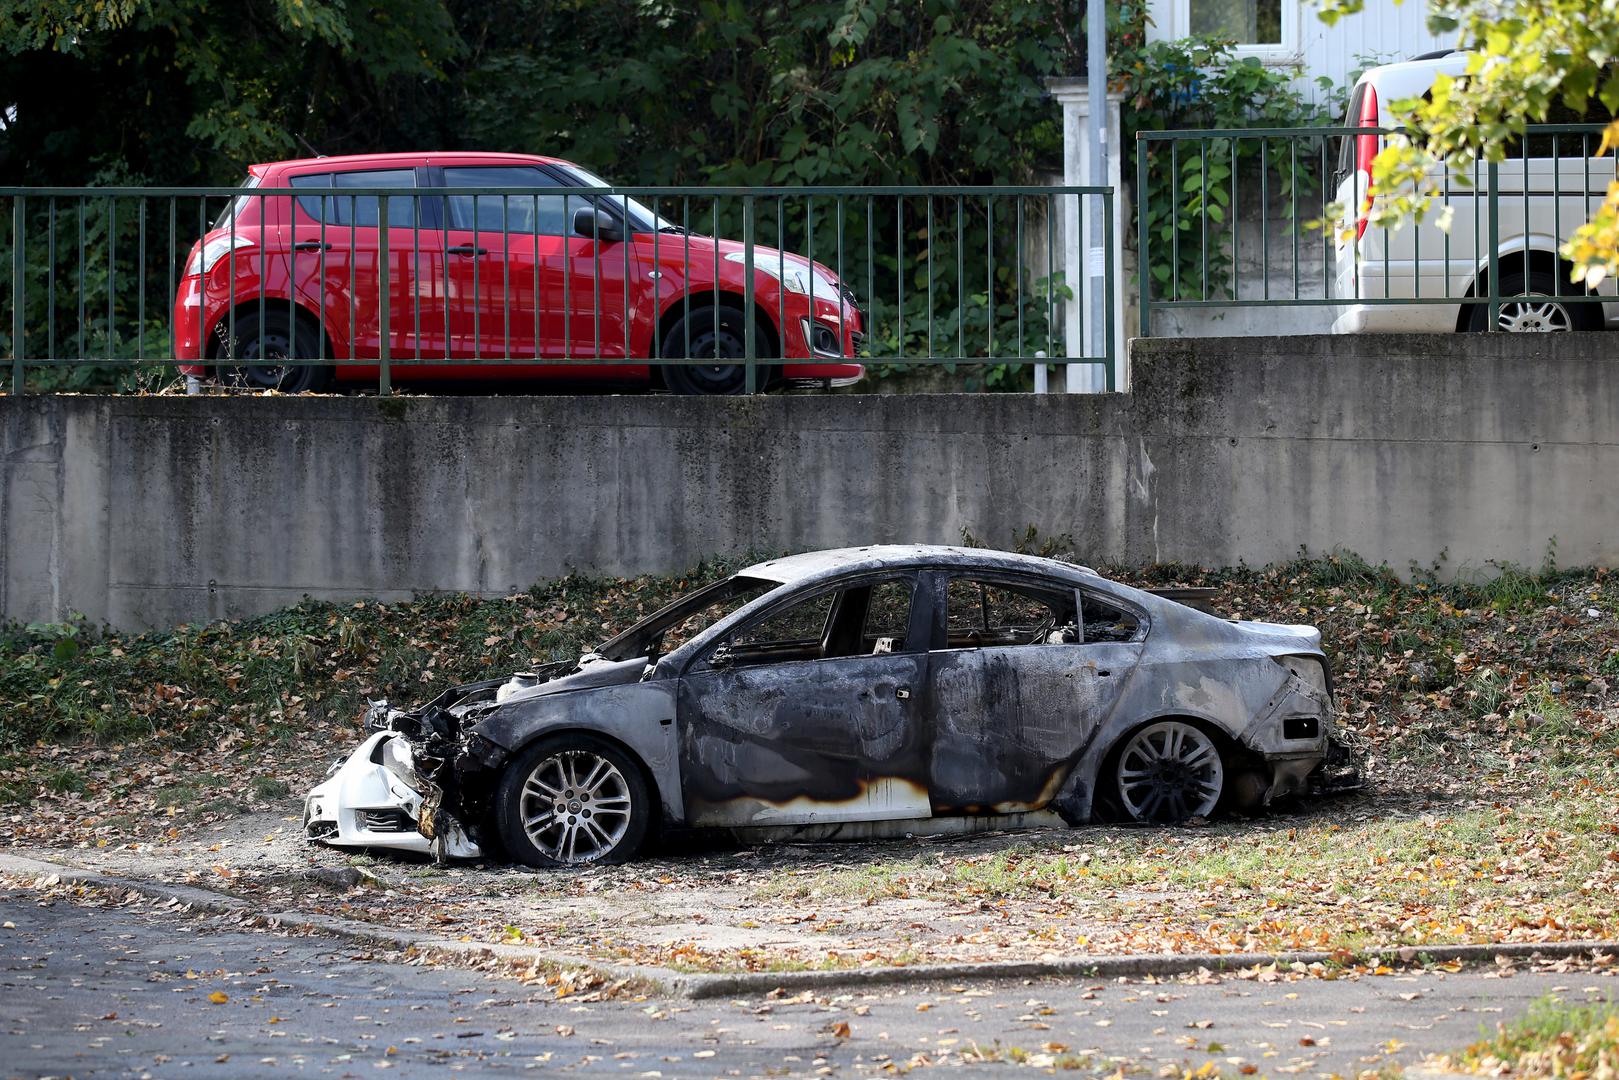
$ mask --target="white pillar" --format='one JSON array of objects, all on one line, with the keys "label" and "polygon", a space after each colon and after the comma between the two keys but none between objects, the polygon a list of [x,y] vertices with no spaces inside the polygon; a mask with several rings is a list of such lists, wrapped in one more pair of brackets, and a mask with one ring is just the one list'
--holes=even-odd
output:
[{"label": "white pillar", "polygon": [[[1080,196],[1059,197],[1063,252],[1064,282],[1075,296],[1065,307],[1064,338],[1067,356],[1083,356],[1089,351],[1080,333],[1082,314],[1090,311],[1090,289],[1102,279],[1090,276],[1094,260],[1101,260],[1104,237],[1085,235],[1085,252],[1080,247],[1079,230],[1087,215]],[[1126,390],[1128,373],[1125,354],[1124,302],[1126,283],[1123,260],[1124,206],[1122,187],[1122,141],[1119,136],[1121,94],[1110,90],[1107,96],[1107,178],[1113,191],[1114,353],[1114,387]],[[1090,183],[1088,82],[1085,78],[1050,78],[1046,86],[1063,108],[1064,186],[1083,186]],[[1106,386],[1101,367],[1086,365],[1068,365],[1065,372],[1068,392],[1101,392]],[[1084,338],[1089,340],[1091,328],[1086,325]]]}]

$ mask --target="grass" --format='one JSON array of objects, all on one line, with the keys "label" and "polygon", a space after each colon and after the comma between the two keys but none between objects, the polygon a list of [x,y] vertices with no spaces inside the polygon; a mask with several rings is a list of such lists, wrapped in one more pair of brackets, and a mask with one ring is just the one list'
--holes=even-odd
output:
[{"label": "grass", "polygon": [[24,751],[36,742],[116,745],[152,740],[179,746],[203,746],[232,730],[248,732],[253,740],[285,744],[314,725],[346,723],[363,712],[368,698],[419,701],[457,683],[574,656],[686,590],[735,569],[735,561],[699,565],[688,574],[620,580],[572,576],[544,582],[511,597],[490,600],[460,595],[435,596],[400,604],[307,602],[260,618],[178,628],[174,632],[133,635],[93,630],[81,621],[0,628],[0,728],[0,754]]},{"label": "grass", "polygon": [[[1601,673],[1619,674],[1619,578],[1605,571],[1505,568],[1494,578],[1454,582],[1425,571],[1406,578],[1343,552],[1262,569],[1159,566],[1117,573],[1130,584],[1216,585],[1222,611],[1232,616],[1318,624],[1331,655],[1345,723],[1369,747],[1380,800],[1349,800],[1202,828],[1041,833],[986,853],[984,844],[902,845],[812,871],[766,865],[742,883],[757,912],[794,901],[908,898],[1025,911],[1007,926],[1039,929],[1018,946],[1072,952],[1319,948],[1351,954],[1374,945],[1619,934],[1619,861],[1619,698]],[[417,703],[453,684],[574,655],[678,594],[734,568],[717,562],[681,575],[620,580],[565,577],[500,600],[447,595],[390,605],[305,603],[265,617],[146,635],[99,633],[78,623],[0,631],[0,803],[35,802],[40,842],[69,842],[184,825],[252,803],[281,803],[356,733],[353,724],[370,697]],[[841,950],[829,919],[824,950],[793,957],[703,954],[660,958],[701,968],[864,962]],[[523,894],[567,893],[570,879],[545,877]],[[901,935],[881,948],[886,962],[912,946]],[[162,814],[131,805],[148,798]]]},{"label": "grass", "polygon": [[1490,1076],[1508,1074],[1518,1077],[1610,1078],[1619,1075],[1619,1009],[1613,1002],[1580,1005],[1567,1003],[1549,995],[1533,1004],[1525,1017],[1513,1024],[1500,1026],[1494,1036],[1481,1040],[1460,1053],[1439,1059],[1440,1069]]},{"label": "grass", "polygon": [[[777,871],[755,884],[755,899],[760,905],[821,899],[876,902],[896,898],[1017,904],[1050,902],[1085,906],[1086,918],[1102,924],[1137,923],[1156,928],[1171,952],[1178,941],[1217,951],[1302,948],[1356,954],[1373,945],[1418,945],[1505,939],[1558,927],[1570,936],[1619,936],[1619,859],[1619,757],[1606,764],[1559,749],[1535,767],[1539,793],[1504,801],[1474,800],[1424,813],[1342,814],[1345,803],[1277,821],[1232,821],[1210,828],[1147,830],[1100,828],[1044,836],[985,854],[939,852],[810,871]],[[1532,728],[1539,745],[1566,745]]]},{"label": "grass", "polygon": [[207,797],[230,785],[230,780],[216,773],[201,773],[188,780],[163,787],[158,792],[156,798],[158,807],[184,809],[202,805]]}]

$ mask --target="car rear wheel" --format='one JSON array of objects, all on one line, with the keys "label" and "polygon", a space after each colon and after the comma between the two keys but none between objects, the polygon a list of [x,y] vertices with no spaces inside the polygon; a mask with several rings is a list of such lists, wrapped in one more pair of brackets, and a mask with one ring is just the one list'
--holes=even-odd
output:
[{"label": "car rear wheel", "polygon": [[[1601,307],[1591,303],[1568,304],[1557,301],[1556,294],[1569,295],[1575,286],[1559,283],[1553,273],[1543,270],[1534,270],[1527,277],[1521,272],[1504,273],[1501,278],[1503,296],[1515,298],[1502,300],[1499,306],[1498,328],[1503,332],[1523,333],[1602,329]],[[1482,332],[1490,329],[1488,304],[1473,304],[1468,325],[1471,331]]]},{"label": "car rear wheel", "polygon": [[1225,768],[1220,749],[1211,735],[1191,722],[1165,719],[1148,725],[1133,734],[1114,758],[1113,778],[1119,806],[1126,817],[1140,822],[1171,823],[1212,815],[1224,794]]},{"label": "car rear wheel", "polygon": [[[660,357],[742,361],[746,355],[746,317],[740,309],[722,305],[694,309],[675,323],[662,342]],[[669,364],[661,368],[666,386],[673,393],[687,395],[738,395],[746,391],[746,369],[744,364],[715,362],[700,364]],[[755,358],[768,357],[769,351],[763,333],[755,327]],[[760,364],[756,373],[758,389],[764,387],[770,369]]]},{"label": "car rear wheel", "polygon": [[[319,332],[299,319],[290,318],[285,311],[266,311],[261,319],[259,312],[249,312],[236,320],[234,360],[245,361],[241,366],[220,366],[220,380],[228,385],[254,390],[275,390],[286,393],[318,392],[327,388],[331,379],[331,368],[323,365],[291,364],[288,359],[312,359],[321,355]],[[219,357],[228,357],[231,351],[225,341],[230,333],[229,322],[222,322],[217,331],[222,339],[217,351]]]},{"label": "car rear wheel", "polygon": [[507,853],[529,866],[546,867],[620,863],[633,857],[645,838],[651,814],[650,793],[638,767],[625,753],[608,742],[585,734],[569,734],[542,740],[518,756],[507,769],[497,789],[495,807],[497,828]]}]

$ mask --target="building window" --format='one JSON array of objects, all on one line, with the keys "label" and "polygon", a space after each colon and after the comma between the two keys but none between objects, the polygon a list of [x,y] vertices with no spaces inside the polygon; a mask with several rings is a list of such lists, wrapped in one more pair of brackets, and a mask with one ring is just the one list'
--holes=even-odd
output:
[{"label": "building window", "polygon": [[1283,43],[1282,0],[1187,0],[1191,34],[1232,40],[1241,45],[1278,45]]}]

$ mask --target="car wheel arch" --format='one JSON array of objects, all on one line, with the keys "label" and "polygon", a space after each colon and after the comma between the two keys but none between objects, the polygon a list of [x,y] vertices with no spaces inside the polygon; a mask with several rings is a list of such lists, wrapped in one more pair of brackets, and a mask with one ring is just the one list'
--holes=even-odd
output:
[{"label": "car wheel arch", "polygon": [[649,791],[654,792],[652,828],[684,823],[684,807],[678,782],[677,767],[671,776],[664,777],[649,763],[645,752],[611,729],[578,723],[536,727],[511,746],[500,768],[501,773],[532,746],[540,741],[561,736],[582,735],[608,743],[625,755],[639,772]]},{"label": "car wheel arch", "polygon": [[[1212,738],[1223,755],[1242,761],[1252,755],[1231,725],[1212,715],[1182,708],[1131,719],[1107,726],[1088,747],[1075,771],[1077,775],[1064,785],[1065,790],[1082,787],[1090,795],[1085,820],[1112,820],[1116,818],[1116,808],[1108,803],[1117,799],[1112,774],[1118,757],[1136,734],[1158,722],[1179,721],[1196,727]],[[1105,747],[1101,753],[1090,752],[1097,746]],[[1107,816],[1098,818],[1098,808]]]},{"label": "car wheel arch", "polygon": [[[697,311],[705,307],[728,306],[742,312],[746,311],[747,301],[744,295],[722,287],[717,293],[710,284],[706,286],[700,284],[692,290],[669,297],[659,315],[654,341],[660,344],[688,311]],[[763,331],[767,347],[772,356],[763,358],[773,359],[780,356],[782,335],[775,319],[755,298],[754,306],[757,328]]]},{"label": "car wheel arch", "polygon": [[[229,328],[233,315],[238,322],[249,314],[256,315],[260,310],[261,298],[256,296],[249,299],[239,299],[233,308],[226,307],[210,325],[206,337],[208,344],[207,357],[211,362],[220,359],[221,328]],[[292,304],[295,318],[304,323],[309,330],[323,337],[327,359],[335,359],[339,357],[330,322],[323,328],[319,312],[313,310],[300,298],[295,298]],[[266,316],[284,313],[288,307],[288,297],[264,295],[262,299],[263,309]]]},{"label": "car wheel arch", "polygon": [[[1527,244],[1523,238],[1504,246],[1498,253],[1496,263],[1503,280],[1516,274],[1526,280],[1536,274],[1548,274],[1559,278],[1568,286],[1564,296],[1599,295],[1596,291],[1573,283],[1570,279],[1574,264],[1561,256],[1552,240],[1542,237],[1533,237]],[[1478,262],[1472,281],[1467,285],[1464,298],[1485,297],[1489,290],[1489,259],[1484,257]],[[1475,304],[1461,304],[1458,309],[1455,332],[1469,332]],[[1574,307],[1593,307],[1598,313],[1596,320],[1599,330],[1603,321],[1601,315],[1603,304],[1581,304]]]}]

